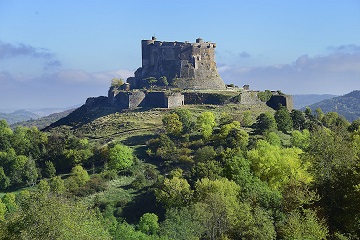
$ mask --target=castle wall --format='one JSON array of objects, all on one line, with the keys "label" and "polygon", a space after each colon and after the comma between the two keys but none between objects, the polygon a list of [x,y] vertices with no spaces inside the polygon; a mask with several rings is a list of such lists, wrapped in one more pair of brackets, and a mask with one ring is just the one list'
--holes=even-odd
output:
[{"label": "castle wall", "polygon": [[171,94],[166,96],[165,98],[165,102],[166,108],[172,108],[184,105],[184,95],[180,93],[173,93]]},{"label": "castle wall", "polygon": [[259,92],[253,91],[245,91],[241,93],[241,98],[240,103],[242,104],[253,105],[263,103],[258,97],[257,94]]},{"label": "castle wall", "polygon": [[278,105],[281,104],[281,105],[286,107],[289,111],[293,110],[293,99],[291,95],[273,95],[270,100],[266,103],[268,106],[274,109],[278,109]]},{"label": "castle wall", "polygon": [[139,80],[151,77],[159,78],[165,75],[170,83],[170,84],[182,88],[215,89],[224,89],[225,85],[218,73],[215,61],[215,52],[216,44],[208,42],[204,42],[197,39],[197,43],[179,42],[159,42],[154,38],[151,40],[142,40],[142,61],[141,78]]}]

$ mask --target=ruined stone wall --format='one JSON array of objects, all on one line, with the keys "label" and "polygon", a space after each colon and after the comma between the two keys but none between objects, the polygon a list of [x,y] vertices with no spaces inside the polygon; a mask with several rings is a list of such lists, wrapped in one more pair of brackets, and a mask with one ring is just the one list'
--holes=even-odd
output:
[{"label": "ruined stone wall", "polygon": [[241,93],[240,103],[243,104],[252,105],[264,103],[258,98],[257,93],[259,92],[255,91],[245,91]]},{"label": "ruined stone wall", "polygon": [[184,95],[178,92],[176,93],[168,94],[165,98],[165,103],[167,108],[172,108],[184,105]]},{"label": "ruined stone wall", "polygon": [[286,107],[289,111],[293,110],[293,99],[291,95],[273,95],[269,101],[267,103],[268,106],[274,109],[278,109],[279,104]]}]

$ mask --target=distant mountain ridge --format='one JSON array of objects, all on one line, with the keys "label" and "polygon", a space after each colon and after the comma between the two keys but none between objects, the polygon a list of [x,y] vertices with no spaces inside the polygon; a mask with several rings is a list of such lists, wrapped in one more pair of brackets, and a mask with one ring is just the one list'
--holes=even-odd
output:
[{"label": "distant mountain ridge", "polygon": [[24,110],[17,110],[17,111],[10,113],[0,113],[0,119],[4,119],[10,124],[16,123],[17,122],[24,121],[32,119],[36,119],[40,117],[40,116],[32,112]]},{"label": "distant mountain ridge", "polygon": [[295,110],[296,109],[301,109],[313,104],[320,102],[324,100],[336,97],[338,97],[338,95],[326,94],[299,94],[297,95],[293,95],[293,101]]},{"label": "distant mountain ridge", "polygon": [[351,122],[360,118],[360,90],[355,90],[351,92],[342,96],[335,97],[330,99],[327,99],[317,103],[312,104],[308,106],[314,112],[317,108],[321,108],[324,113],[331,112],[336,112],[340,114],[346,118],[347,120]]},{"label": "distant mountain ridge", "polygon": [[56,113],[51,114],[47,116],[35,119],[32,119],[25,121],[18,122],[11,124],[10,123],[10,127],[14,129],[15,128],[18,126],[22,126],[31,127],[35,126],[39,129],[42,129],[59,120],[67,116],[77,108],[73,108],[68,110]]}]

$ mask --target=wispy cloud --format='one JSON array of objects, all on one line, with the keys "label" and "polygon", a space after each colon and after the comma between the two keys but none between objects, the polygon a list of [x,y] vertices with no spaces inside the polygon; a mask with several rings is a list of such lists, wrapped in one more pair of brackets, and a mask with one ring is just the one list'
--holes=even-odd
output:
[{"label": "wispy cloud", "polygon": [[355,89],[360,89],[360,46],[354,45],[346,45],[348,46],[331,47],[332,52],[324,56],[318,56],[312,57],[305,55],[298,57],[293,63],[278,65],[273,65],[257,67],[252,67],[230,66],[222,65],[219,70],[220,74],[227,83],[234,83],[241,86],[245,84],[250,84],[250,88],[262,90],[264,89],[279,90],[290,93],[327,93],[340,94],[348,92]]},{"label": "wispy cloud", "polygon": [[18,44],[5,43],[1,41],[0,42],[0,59],[10,58],[22,56],[26,56],[36,58],[48,59],[49,60],[54,58],[54,54],[52,53],[48,50],[44,48],[36,48],[22,43]]}]

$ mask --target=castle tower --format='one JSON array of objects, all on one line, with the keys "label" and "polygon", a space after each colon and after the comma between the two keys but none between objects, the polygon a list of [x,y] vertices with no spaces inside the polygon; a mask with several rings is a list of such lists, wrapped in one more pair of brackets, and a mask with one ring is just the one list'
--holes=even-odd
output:
[{"label": "castle tower", "polygon": [[[201,38],[196,39],[196,43],[182,42],[165,42],[159,41],[154,37],[150,40],[141,40],[142,50],[142,56],[141,79],[137,75],[136,80],[136,84],[131,84],[137,86],[142,86],[138,83],[143,79],[151,77],[159,78],[166,75],[168,81],[172,86],[187,89],[224,89],[225,85],[218,73],[215,60],[215,53],[216,43],[206,42]],[[134,83],[134,78],[130,80]]]}]

